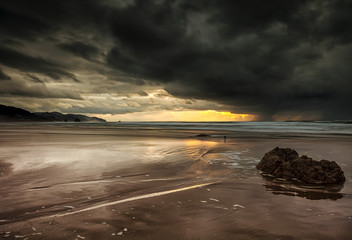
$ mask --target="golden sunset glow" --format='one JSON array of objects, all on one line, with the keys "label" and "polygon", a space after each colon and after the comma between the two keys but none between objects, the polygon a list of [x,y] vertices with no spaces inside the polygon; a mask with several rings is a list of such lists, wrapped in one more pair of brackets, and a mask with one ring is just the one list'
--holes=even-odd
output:
[{"label": "golden sunset glow", "polygon": [[172,112],[176,119],[180,119],[175,121],[251,121],[255,119],[255,115],[243,114],[236,114],[228,112],[219,112],[212,110],[209,110],[205,111],[188,111]]},{"label": "golden sunset glow", "polygon": [[100,117],[105,119],[108,121],[195,121],[199,122],[210,121],[254,121],[257,119],[257,115],[247,114],[236,114],[229,112],[218,112],[214,110],[199,111],[193,110],[186,111],[163,111],[145,112],[141,112],[121,114],[110,115],[106,114],[102,115],[95,115],[96,117]]}]

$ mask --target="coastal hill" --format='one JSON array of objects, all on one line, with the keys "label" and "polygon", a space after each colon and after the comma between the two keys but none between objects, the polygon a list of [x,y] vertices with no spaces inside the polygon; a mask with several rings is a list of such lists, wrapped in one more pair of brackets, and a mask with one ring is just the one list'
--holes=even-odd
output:
[{"label": "coastal hill", "polygon": [[100,118],[94,117],[89,117],[84,115],[76,114],[64,114],[57,112],[38,112],[32,113],[21,108],[3,105],[0,104],[0,122],[106,122],[106,120]]}]

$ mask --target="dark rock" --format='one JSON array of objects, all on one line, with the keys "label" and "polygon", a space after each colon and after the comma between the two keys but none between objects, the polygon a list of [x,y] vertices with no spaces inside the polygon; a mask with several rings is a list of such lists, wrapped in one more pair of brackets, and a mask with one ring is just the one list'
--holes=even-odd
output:
[{"label": "dark rock", "polygon": [[211,135],[202,133],[197,135],[195,136],[197,137],[211,137],[209,136]]},{"label": "dark rock", "polygon": [[280,148],[276,147],[276,148],[265,154],[261,161],[256,167],[258,169],[266,173],[273,175],[274,177],[287,179],[290,180],[298,180],[306,183],[313,184],[335,184],[342,183],[346,180],[343,172],[339,165],[335,162],[326,160],[317,161],[304,155],[300,157],[296,151],[292,149],[288,148]]}]

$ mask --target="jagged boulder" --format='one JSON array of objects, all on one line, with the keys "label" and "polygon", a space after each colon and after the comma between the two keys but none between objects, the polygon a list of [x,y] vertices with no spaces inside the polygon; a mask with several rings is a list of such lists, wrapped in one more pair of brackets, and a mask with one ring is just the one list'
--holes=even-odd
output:
[{"label": "jagged boulder", "polygon": [[266,173],[273,175],[274,177],[287,179],[288,180],[298,180],[306,183],[313,184],[340,184],[345,181],[345,177],[343,172],[340,166],[334,161],[323,160],[319,161],[314,160],[304,155],[300,157],[296,151],[292,149],[288,148],[280,148],[276,147],[276,148],[265,154],[264,156],[256,167],[258,169]]}]

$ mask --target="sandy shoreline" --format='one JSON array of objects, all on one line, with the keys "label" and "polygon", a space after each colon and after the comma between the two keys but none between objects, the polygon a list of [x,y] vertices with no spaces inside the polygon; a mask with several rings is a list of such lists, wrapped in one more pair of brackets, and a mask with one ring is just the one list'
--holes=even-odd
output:
[{"label": "sandy shoreline", "polygon": [[[236,181],[237,187],[232,181],[201,188],[197,188],[187,191],[164,195],[153,198],[149,198],[103,207],[73,215],[48,217],[28,220],[6,225],[6,232],[10,231],[12,236],[22,236],[31,239],[64,239],[81,237],[85,239],[115,239],[120,235],[133,239],[226,239],[230,238],[253,239],[284,239],[288,237],[292,239],[299,239],[303,237],[307,239],[348,239],[351,234],[348,227],[351,223],[348,215],[342,211],[336,210],[332,211],[326,210],[312,203],[306,203],[303,198],[295,202],[293,209],[287,208],[286,200],[287,196],[277,195],[274,202],[263,200],[263,196],[257,197],[253,195],[254,191],[269,199],[273,198],[256,184],[240,183]],[[273,210],[265,208],[266,204],[274,204],[277,208]],[[347,207],[349,199],[344,199],[339,205]],[[330,200],[324,204],[329,208],[335,205]]]},{"label": "sandy shoreline", "polygon": [[[161,133],[156,130],[149,135],[143,130],[140,136],[137,129],[128,137],[120,137],[126,132],[84,129],[63,129],[50,126],[16,130],[3,128],[0,149],[1,167],[12,170],[0,177],[1,204],[0,217],[0,239],[209,239],[349,239],[352,222],[352,210],[351,163],[348,157],[352,154],[352,140],[348,138],[269,138],[265,140],[252,138],[228,138],[225,143],[221,137],[208,139],[160,137]],[[263,177],[254,167],[264,153],[274,146],[291,146],[301,154],[307,154],[317,159],[325,158],[337,161],[345,172],[347,180],[343,187],[322,187],[298,186],[290,183]]]}]

